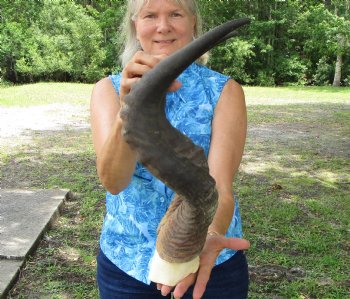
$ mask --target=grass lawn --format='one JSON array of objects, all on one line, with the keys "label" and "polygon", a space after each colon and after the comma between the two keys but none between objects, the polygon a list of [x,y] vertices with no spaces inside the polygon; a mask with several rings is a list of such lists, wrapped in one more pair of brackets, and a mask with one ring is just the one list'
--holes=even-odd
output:
[{"label": "grass lawn", "polygon": [[47,83],[46,82],[33,84],[21,85],[16,86],[0,85],[0,106],[19,106],[23,107],[53,104],[59,103],[78,104],[82,105],[87,104],[92,90],[93,85],[89,84],[65,83]]},{"label": "grass lawn", "polygon": [[[245,152],[240,170],[234,183],[234,189],[240,200],[240,206],[246,238],[253,244],[247,252],[251,274],[250,298],[350,298],[350,124],[350,88],[302,88],[298,87],[272,88],[245,87],[248,108],[249,128]],[[98,248],[98,239],[104,212],[104,191],[97,178],[94,163],[95,159],[89,130],[77,130],[67,128],[54,134],[36,132],[31,142],[13,147],[0,146],[0,179],[2,188],[20,188],[24,186],[34,188],[68,188],[76,195],[67,200],[62,215],[44,238],[35,254],[29,258],[18,282],[10,294],[10,298],[97,298],[95,279],[95,258]],[[66,102],[79,105],[88,105],[92,85],[42,83],[15,87],[0,87],[0,106],[27,106]]]}]

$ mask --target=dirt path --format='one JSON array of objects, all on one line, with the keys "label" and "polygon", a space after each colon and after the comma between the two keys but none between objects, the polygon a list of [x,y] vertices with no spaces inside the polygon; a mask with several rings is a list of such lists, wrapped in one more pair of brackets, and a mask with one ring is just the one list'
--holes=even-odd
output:
[{"label": "dirt path", "polygon": [[[62,104],[53,104],[51,105],[28,107],[0,107],[0,149],[6,147],[10,147],[29,143],[33,137],[47,133],[51,134],[56,131],[89,129],[89,109],[85,106]],[[319,123],[319,120],[323,118],[322,113],[326,116],[328,112],[317,109],[304,118],[307,122],[291,123],[286,122],[274,123],[264,123],[256,125],[249,124],[248,142],[260,142],[267,143],[271,142],[290,145],[297,144],[303,144],[303,148],[313,146],[317,152],[330,155],[334,155],[342,157],[350,157],[350,153],[349,148],[350,144],[348,136],[344,136],[342,128],[332,127],[330,123]],[[346,105],[334,111],[344,113],[350,108]],[[274,112],[278,116],[279,112]],[[295,115],[296,118],[300,116]]]},{"label": "dirt path", "polygon": [[61,131],[67,129],[76,130],[89,128],[89,110],[84,106],[64,104],[51,104],[53,105],[37,106],[25,108],[21,107],[0,107],[0,147],[21,145],[30,142],[34,136],[40,132],[51,131]]}]

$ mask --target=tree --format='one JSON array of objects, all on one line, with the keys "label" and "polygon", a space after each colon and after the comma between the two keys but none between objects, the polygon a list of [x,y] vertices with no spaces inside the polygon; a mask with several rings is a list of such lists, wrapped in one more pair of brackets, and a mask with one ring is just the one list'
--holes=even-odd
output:
[{"label": "tree", "polygon": [[[306,64],[296,51],[294,42],[289,33],[289,29],[297,17],[301,5],[299,1],[244,1],[226,0],[212,1],[202,0],[200,2],[206,26],[210,28],[218,24],[232,19],[246,16],[251,18],[252,22],[249,26],[243,29],[238,39],[246,45],[249,45],[245,55],[235,55],[245,48],[240,48],[227,47],[224,45],[212,50],[215,61],[212,60],[212,66],[218,70],[233,76],[241,82],[257,85],[269,85],[282,84],[286,82],[303,82],[305,75]],[[235,58],[230,60],[233,69],[237,66],[239,68],[243,67],[240,72],[232,73],[228,73],[228,67],[226,61],[228,54],[228,48],[237,53],[231,52],[230,57]],[[227,55],[222,55],[223,50]],[[228,41],[227,45],[233,43]]]},{"label": "tree", "polygon": [[39,13],[42,8],[42,4],[37,1],[11,0],[0,0],[0,78],[4,78],[13,82],[18,82],[21,76],[18,72],[17,67],[17,60],[30,50],[33,44],[33,36],[30,28],[31,24]]},{"label": "tree", "polygon": [[[242,83],[256,85],[315,84],[321,85],[332,84],[336,86],[350,84],[350,0],[265,0],[246,1],[228,0],[197,0],[201,9],[205,31],[228,20],[249,16],[253,22],[240,30],[240,35],[213,49],[210,56],[209,65],[214,69],[231,76]],[[28,82],[40,80],[93,81],[109,73],[122,70],[118,59],[123,41],[120,31],[127,0],[121,0],[0,0],[0,78],[14,82]]]},{"label": "tree", "polygon": [[86,9],[89,15],[93,17],[97,21],[103,36],[103,41],[100,46],[105,50],[106,54],[102,67],[109,73],[117,70],[121,70],[120,62],[118,58],[121,50],[122,44],[121,28],[126,5],[126,0],[94,0],[96,1],[88,0],[76,0],[75,2],[83,5]]},{"label": "tree", "polygon": [[[91,82],[101,78],[105,73],[101,66],[105,57],[105,53],[101,46],[102,38],[101,30],[94,18],[88,15],[83,7],[70,1],[56,1],[42,0],[40,4],[40,9],[35,9],[29,21],[17,17],[11,5],[6,5],[7,13],[2,26],[1,41],[1,54],[4,59],[4,78],[13,82],[29,82],[38,80],[81,81]],[[16,4],[27,2],[16,0]]]},{"label": "tree", "polygon": [[[336,34],[338,42],[337,52],[336,50],[337,57],[335,67],[334,77],[333,82],[333,86],[341,86],[341,78],[343,62],[343,57],[350,48],[350,23],[349,19],[350,9],[350,0],[346,0],[344,1],[334,1],[334,13],[337,17],[338,28],[338,32]],[[345,19],[347,16],[348,20]]]},{"label": "tree", "polygon": [[[347,2],[327,1],[328,8],[323,4],[318,4],[300,14],[294,33],[302,36],[305,41],[302,52],[310,57],[311,63],[315,65],[319,63],[322,59],[323,63],[329,60],[333,61],[334,67],[333,86],[339,86],[341,82],[341,75],[344,56],[349,52],[350,44],[350,22],[339,14],[349,11],[349,7],[339,5]],[[314,77],[319,75],[316,70]]]}]

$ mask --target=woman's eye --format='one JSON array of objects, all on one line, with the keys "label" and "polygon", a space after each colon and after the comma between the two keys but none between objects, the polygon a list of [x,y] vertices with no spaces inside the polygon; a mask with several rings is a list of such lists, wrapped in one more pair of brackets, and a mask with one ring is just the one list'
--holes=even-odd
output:
[{"label": "woman's eye", "polygon": [[179,17],[183,16],[179,13],[175,12],[170,15],[173,17]]},{"label": "woman's eye", "polygon": [[149,15],[145,15],[144,18],[147,19],[151,19],[155,18],[155,15],[151,14],[147,14]]}]

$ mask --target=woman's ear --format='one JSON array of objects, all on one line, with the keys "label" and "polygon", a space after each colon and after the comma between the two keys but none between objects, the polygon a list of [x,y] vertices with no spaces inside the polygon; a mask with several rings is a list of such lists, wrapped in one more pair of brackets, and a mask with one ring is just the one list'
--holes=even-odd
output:
[{"label": "woman's ear", "polygon": [[135,32],[135,36],[138,41],[139,39],[137,27],[137,20],[132,20]]},{"label": "woman's ear", "polygon": [[195,31],[197,23],[197,19],[196,16],[193,15],[192,18],[192,22],[193,36],[195,35],[196,29]]}]

